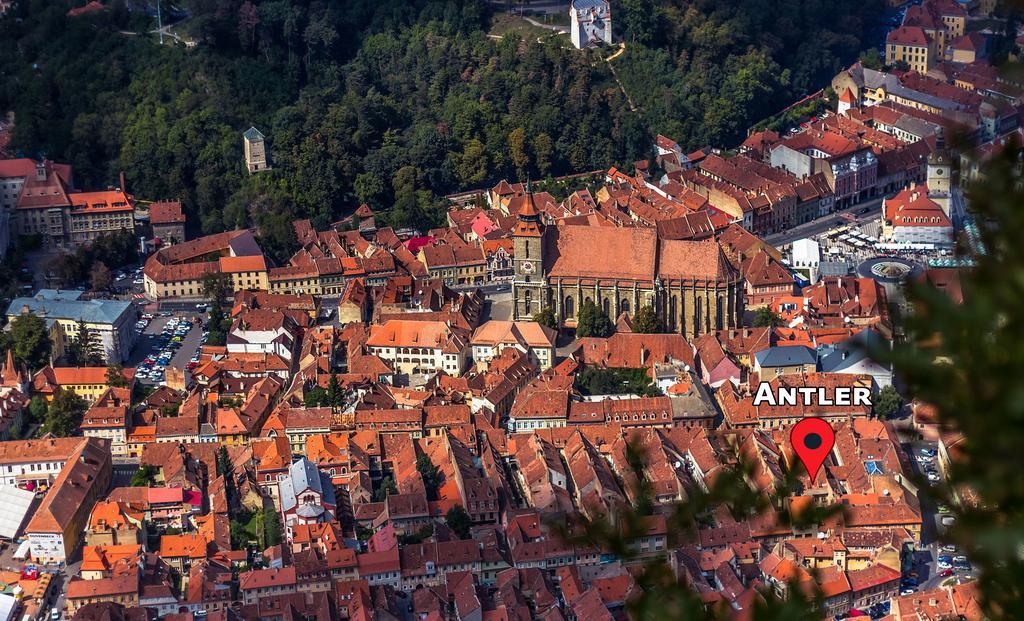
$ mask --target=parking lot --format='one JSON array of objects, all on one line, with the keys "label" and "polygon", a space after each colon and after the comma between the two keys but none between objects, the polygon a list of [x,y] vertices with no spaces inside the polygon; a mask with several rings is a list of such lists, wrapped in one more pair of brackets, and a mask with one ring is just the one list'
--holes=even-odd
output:
[{"label": "parking lot", "polygon": [[[954,521],[949,507],[938,504],[925,492],[920,495],[924,522],[922,536],[922,546],[915,552],[901,583],[901,594],[907,594],[922,590],[932,589],[948,582],[964,581],[975,576],[975,571],[963,552],[952,545],[939,542],[938,538]],[[913,464],[913,469],[931,484],[938,484],[943,480],[936,463],[937,455],[935,442],[916,441],[905,445]]]},{"label": "parking lot", "polygon": [[166,367],[181,369],[194,367],[200,346],[205,342],[207,335],[201,323],[203,317],[195,311],[191,313],[163,313],[156,315],[144,314],[136,326],[142,333],[132,353],[128,365],[136,367],[136,379],[144,384],[161,384],[164,380]]}]

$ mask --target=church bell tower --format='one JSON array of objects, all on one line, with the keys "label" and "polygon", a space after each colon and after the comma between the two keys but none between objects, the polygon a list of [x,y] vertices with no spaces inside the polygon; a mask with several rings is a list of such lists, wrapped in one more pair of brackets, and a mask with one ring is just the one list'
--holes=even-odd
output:
[{"label": "church bell tower", "polygon": [[527,184],[526,194],[523,198],[523,203],[516,213],[518,222],[512,233],[514,252],[514,273],[512,289],[514,305],[513,320],[528,320],[547,304],[544,274],[544,227],[540,211],[536,206],[534,197]]},{"label": "church bell tower", "polygon": [[943,150],[937,150],[929,156],[927,163],[927,179],[928,197],[941,207],[947,217],[951,217],[951,168],[949,156]]}]

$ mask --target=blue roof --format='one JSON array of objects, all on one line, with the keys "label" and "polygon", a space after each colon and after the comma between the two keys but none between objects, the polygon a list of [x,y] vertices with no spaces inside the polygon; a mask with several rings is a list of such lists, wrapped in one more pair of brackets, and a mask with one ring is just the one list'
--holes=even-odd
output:
[{"label": "blue roof", "polygon": [[868,475],[880,475],[885,473],[884,467],[882,461],[865,461],[865,469]]},{"label": "blue roof", "polygon": [[80,292],[75,291],[69,292],[50,290],[42,290],[34,297],[20,297],[13,300],[8,307],[6,315],[11,316],[20,315],[27,308],[30,313],[49,319],[60,319],[99,324],[114,324],[132,307],[132,302],[121,300],[79,300]]},{"label": "blue roof", "polygon": [[315,464],[303,457],[291,465],[289,472],[289,477],[284,478],[280,483],[280,499],[282,511],[290,510],[298,504],[297,496],[308,489],[319,493],[325,504],[336,505],[334,489],[329,476],[319,471]]},{"label": "blue roof", "polygon": [[255,140],[264,138],[264,136],[259,130],[254,127],[251,127],[243,133],[243,137],[250,140]]},{"label": "blue roof", "polygon": [[809,364],[816,364],[816,357],[815,352],[808,347],[804,346],[773,346],[755,353],[755,357],[760,367],[782,367]]}]

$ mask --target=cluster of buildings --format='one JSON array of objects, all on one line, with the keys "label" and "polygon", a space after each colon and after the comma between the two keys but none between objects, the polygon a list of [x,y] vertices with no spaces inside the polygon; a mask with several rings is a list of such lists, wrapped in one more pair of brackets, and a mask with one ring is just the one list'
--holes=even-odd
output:
[{"label": "cluster of buildings", "polygon": [[[671,138],[657,136],[654,161],[605,172],[600,186],[559,199],[520,183],[502,182],[448,213],[446,226],[423,232],[381,227],[368,205],[326,232],[303,220],[293,223],[299,249],[281,266],[265,258],[254,231],[240,230],[187,240],[180,202],[156,202],[147,210],[156,248],[143,267],[144,292],[151,301],[204,299],[204,279],[222,273],[233,297],[225,345],[202,346],[195,361],[141,399],[133,399],[134,374],[112,387],[106,368],[46,367],[30,376],[9,357],[0,374],[0,488],[22,508],[17,523],[0,523],[0,538],[23,536],[33,561],[60,565],[81,552],[82,566],[65,591],[66,612],[76,618],[373,619],[622,619],[639,591],[637,567],[658,559],[708,607],[745,619],[770,591],[785,598],[794,587],[819,593],[827,617],[889,602],[888,619],[980,617],[979,594],[971,582],[899,596],[927,519],[895,428],[862,403],[758,404],[760,386],[826,393],[856,386],[876,392],[892,384],[892,369],[869,355],[894,335],[887,289],[875,278],[844,274],[803,280],[764,237],[882,196],[882,237],[891,244],[949,246],[961,216],[945,134],[953,124],[989,141],[989,154],[1020,123],[1016,88],[985,69],[983,42],[966,33],[959,4],[929,0],[912,8],[886,50],[911,71],[874,71],[857,64],[834,78],[838,109],[787,133],[755,132],[731,156],[709,148],[686,153]],[[837,439],[821,470],[758,516],[742,517],[716,506],[684,538],[670,520],[676,504],[701,495],[739,466],[748,492],[763,499],[777,494],[797,464],[788,429],[810,415],[830,421]],[[44,317],[58,353],[83,321],[99,335],[108,361],[123,361],[132,347],[134,310],[58,291],[12,301],[7,318],[30,312]],[[50,399],[66,389],[89,402],[77,437],[18,440],[19,416],[32,395]],[[618,525],[642,501],[632,453],[639,448],[652,505],[626,551],[570,541],[558,527],[586,518]],[[610,41],[611,13],[608,2],[572,1],[572,40],[580,47]],[[5,211],[29,214],[34,185],[61,186],[73,213],[68,171],[44,165],[23,180]],[[558,342],[591,304],[610,317],[613,335]],[[270,166],[263,135],[253,128],[243,135],[247,168],[254,175]],[[147,479],[132,487],[109,486],[113,462],[139,464]],[[664,329],[659,335],[634,332],[634,317],[649,306]],[[928,270],[924,276],[964,301],[948,270]],[[939,434],[940,462],[953,459],[963,436]],[[757,310],[770,309],[773,325],[752,326]],[[554,314],[553,328],[533,321],[544,310]],[[815,517],[809,509],[834,505],[844,510]],[[508,316],[495,316],[497,290]],[[913,47],[919,30],[927,55]]]},{"label": "cluster of buildings", "polygon": [[[45,497],[37,512],[27,507],[22,527],[33,560],[64,563],[81,548],[83,565],[64,593],[69,616],[151,609],[158,614],[237,618],[402,618],[409,606],[421,618],[621,616],[640,588],[633,573],[638,564],[660,559],[710,607],[751,610],[769,589],[784,596],[792,584],[821,587],[829,615],[894,599],[909,555],[920,540],[923,515],[895,430],[865,406],[767,407],[752,404],[759,384],[823,388],[889,385],[892,371],[866,357],[860,343],[892,335],[885,290],[872,279],[828,278],[801,289],[772,246],[705,205],[667,220],[632,218],[677,207],[643,181],[614,171],[598,193],[578,192],[562,203],[505,182],[489,192],[489,206],[452,211],[452,227],[402,242],[391,229],[316,232],[302,220],[294,225],[301,247],[287,268],[267,267],[252,232],[238,231],[179,243],[159,249],[145,265],[147,292],[187,297],[209,272],[230,273],[233,298],[225,346],[202,346],[197,363],[134,402],[130,369],[124,387],[112,387],[104,369],[45,368],[21,383],[26,395],[74,391],[89,402],[77,438],[0,443],[13,468],[3,486]],[[784,518],[783,506],[746,520],[717,510],[681,540],[668,524],[674,504],[706,491],[728,470],[748,463],[750,494],[768,497],[796,464],[787,427],[812,414],[832,421],[838,440],[821,473],[784,500],[786,514],[811,506],[844,505],[845,512],[799,526]],[[481,290],[434,275],[416,257],[444,245],[477,248],[507,239],[513,317],[489,319]],[[640,501],[630,447],[642,448],[655,507],[627,553],[567,541],[554,525],[582,518],[617,520]],[[588,299],[609,312],[617,329],[608,337],[586,337],[560,353],[557,330],[532,322],[531,314],[551,303],[561,330],[574,325],[576,310]],[[280,269],[339,265],[364,272],[329,283],[310,277],[302,285],[274,289]],[[611,388],[596,395],[582,377],[631,372],[649,385],[642,395]],[[151,476],[139,486],[108,488],[112,460],[138,463]],[[634,333],[631,317],[648,304],[664,315],[666,333]],[[743,313],[760,305],[774,309],[782,325],[752,328]],[[390,256],[392,272],[366,275],[364,260]],[[324,322],[326,285],[337,288],[336,314]]]},{"label": "cluster of buildings", "polygon": [[40,289],[34,296],[14,298],[9,304],[5,314],[8,323],[26,313],[45,319],[54,360],[61,358],[69,345],[78,338],[80,329],[83,325],[94,338],[97,349],[96,353],[106,362],[117,364],[127,360],[138,335],[135,328],[137,313],[131,301],[95,298],[82,300],[82,291],[73,290]]}]

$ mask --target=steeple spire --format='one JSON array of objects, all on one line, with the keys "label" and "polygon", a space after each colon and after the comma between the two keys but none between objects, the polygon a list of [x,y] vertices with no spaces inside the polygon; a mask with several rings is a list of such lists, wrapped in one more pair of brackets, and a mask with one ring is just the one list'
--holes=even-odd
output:
[{"label": "steeple spire", "polygon": [[16,365],[12,349],[8,349],[6,359],[3,367],[0,371],[0,385],[11,387],[20,387],[23,383],[23,379]]}]

